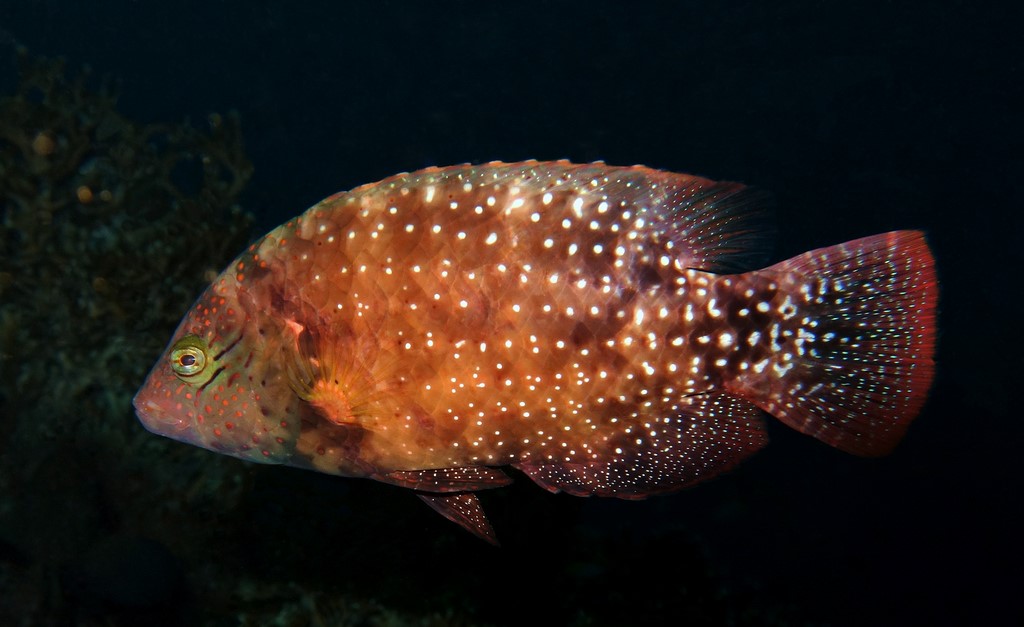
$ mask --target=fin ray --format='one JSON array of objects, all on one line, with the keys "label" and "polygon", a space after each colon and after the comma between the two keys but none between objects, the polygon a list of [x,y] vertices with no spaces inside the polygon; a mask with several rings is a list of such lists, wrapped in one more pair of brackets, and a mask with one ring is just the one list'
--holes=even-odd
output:
[{"label": "fin ray", "polygon": [[758,273],[773,277],[800,309],[792,324],[806,318],[813,326],[801,323],[795,336],[803,342],[791,355],[792,361],[767,367],[761,377],[747,377],[729,388],[745,396],[793,428],[847,452],[867,456],[885,455],[894,448],[924,404],[934,373],[938,285],[932,256],[921,231],[895,231],[805,253]]},{"label": "fin ray", "polygon": [[470,492],[442,494],[417,493],[417,496],[433,509],[449,520],[457,524],[469,532],[495,546],[499,544],[495,533],[476,495]]},{"label": "fin ray", "polygon": [[666,200],[670,213],[668,232],[679,263],[684,269],[694,269],[717,273],[737,273],[762,267],[772,249],[775,234],[770,194],[738,183],[709,181],[695,178],[687,184],[670,191]]},{"label": "fin ray", "polygon": [[373,476],[377,480],[399,486],[427,492],[446,493],[478,490],[506,486],[513,480],[500,469],[481,466],[468,466],[464,467],[416,470],[399,470]]}]

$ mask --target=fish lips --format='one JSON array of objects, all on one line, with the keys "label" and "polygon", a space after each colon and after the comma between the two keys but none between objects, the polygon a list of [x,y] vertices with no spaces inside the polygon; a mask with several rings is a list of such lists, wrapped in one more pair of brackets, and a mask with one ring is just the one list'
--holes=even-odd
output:
[{"label": "fish lips", "polygon": [[[195,425],[189,414],[178,407],[174,407],[178,402],[175,398],[159,393],[159,388],[154,388],[152,382],[153,376],[161,376],[160,372],[153,372],[131,402],[138,418],[145,428],[152,433],[190,444],[199,445],[199,435],[195,429]],[[164,406],[169,403],[172,407]]]}]

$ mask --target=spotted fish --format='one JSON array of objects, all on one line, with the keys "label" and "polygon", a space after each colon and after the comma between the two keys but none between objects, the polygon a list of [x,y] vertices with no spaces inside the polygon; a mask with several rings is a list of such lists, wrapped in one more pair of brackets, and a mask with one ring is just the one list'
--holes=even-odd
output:
[{"label": "spotted fish", "polygon": [[532,161],[433,168],[396,176],[329,197],[255,242],[209,287],[186,316],[133,402],[141,422],[152,432],[245,460],[289,465],[347,477],[363,477],[410,488],[436,510],[487,541],[496,538],[474,492],[511,482],[501,467],[510,465],[550,491],[634,499],[674,491],[724,472],[765,445],[764,413],[847,453],[870,456],[888,454],[920,411],[933,376],[937,285],[932,256],[921,232],[895,231],[809,252],[762,269],[772,234],[764,197],[744,186],[647,168]]}]

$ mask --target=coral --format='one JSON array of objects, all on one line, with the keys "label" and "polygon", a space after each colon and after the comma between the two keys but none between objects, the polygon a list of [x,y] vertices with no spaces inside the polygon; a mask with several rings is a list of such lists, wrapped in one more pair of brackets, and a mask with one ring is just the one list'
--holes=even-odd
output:
[{"label": "coral", "polygon": [[[171,495],[208,490],[222,498],[239,484],[214,464],[203,467],[142,430],[135,419],[129,401],[187,307],[215,272],[246,244],[252,220],[236,203],[253,170],[243,151],[238,115],[211,115],[204,130],[185,122],[177,125],[137,124],[116,111],[117,93],[110,80],[95,80],[87,70],[68,78],[61,61],[36,59],[19,50],[20,82],[14,94],[0,99],[0,434],[0,538],[20,559],[0,560],[0,588],[14,578],[28,593],[0,603],[0,615],[45,625],[64,610],[48,591],[60,567],[99,536],[119,526],[140,526],[131,510],[162,512],[159,502]],[[159,459],[179,475],[150,483],[138,478]],[[112,499],[111,492],[138,498]]]},{"label": "coral", "polygon": [[[242,149],[238,116],[211,115],[207,132],[189,126],[137,125],[116,112],[116,94],[108,81],[90,91],[88,72],[68,80],[59,61],[33,60],[23,51],[18,55],[22,78],[16,94],[0,101],[0,198],[3,220],[0,230],[0,396],[5,408],[51,416],[73,404],[81,416],[123,412],[148,359],[158,351],[156,329],[171,329],[206,279],[244,245],[251,219],[234,204],[252,171]],[[71,429],[65,418],[53,428]]]}]

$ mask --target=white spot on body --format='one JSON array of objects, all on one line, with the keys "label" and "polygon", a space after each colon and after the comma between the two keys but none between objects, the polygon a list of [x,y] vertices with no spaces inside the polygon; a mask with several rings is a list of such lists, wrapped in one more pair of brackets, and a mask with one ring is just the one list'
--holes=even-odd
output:
[{"label": "white spot on body", "polygon": [[778,377],[783,377],[793,366],[793,362],[788,362],[782,365],[777,363],[773,365],[773,370]]}]

